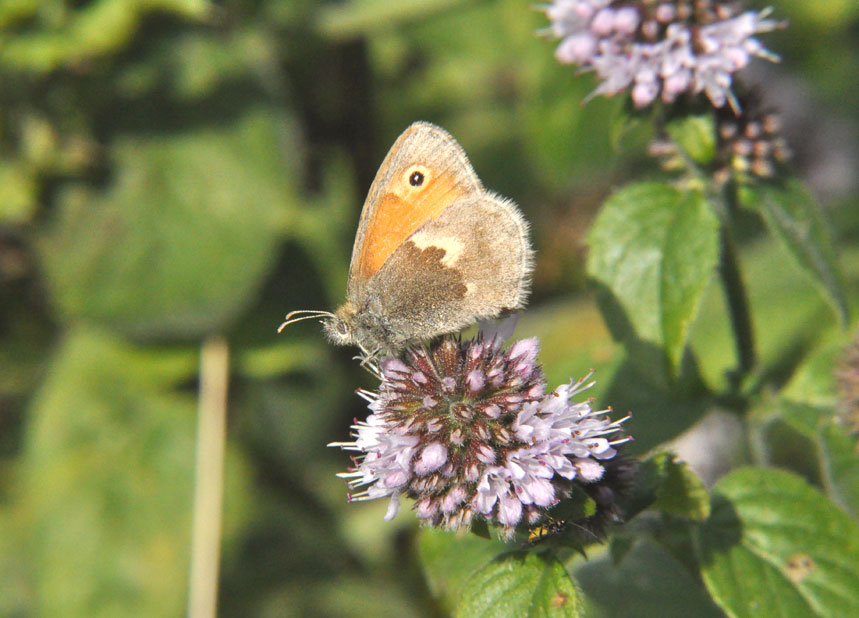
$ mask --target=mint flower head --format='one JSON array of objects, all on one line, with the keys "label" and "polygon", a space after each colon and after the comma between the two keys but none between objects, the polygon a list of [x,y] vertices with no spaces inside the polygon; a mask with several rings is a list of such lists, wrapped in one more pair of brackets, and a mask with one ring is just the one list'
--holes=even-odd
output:
[{"label": "mint flower head", "polygon": [[740,109],[731,91],[733,74],[745,67],[754,56],[777,61],[776,56],[764,48],[755,35],[783,27],[783,23],[769,18],[770,10],[739,12],[738,3],[721,0],[556,0],[544,8],[553,35],[561,41],[554,55],[561,63],[579,65],[586,70],[593,70],[601,82],[592,95],[613,95],[629,89],[636,107],[645,107],[657,99],[670,103],[683,94],[704,94],[716,108],[722,108],[728,102],[734,110]]},{"label": "mint flower head", "polygon": [[383,358],[378,367],[381,384],[377,392],[361,392],[372,412],[365,421],[353,424],[353,442],[330,444],[357,453],[351,470],[339,475],[349,482],[351,500],[390,499],[386,520],[392,519],[399,511],[401,497],[412,498],[417,516],[430,526],[453,530],[469,526],[476,516],[501,527],[506,538],[512,536],[517,526],[538,524],[553,505],[572,494],[573,484],[598,484],[604,473],[603,461],[614,458],[617,445],[627,441],[628,437],[610,438],[621,430],[622,420],[614,422],[607,418],[608,410],[594,411],[588,401],[576,402],[572,399],[593,384],[588,377],[561,386],[546,395],[546,382],[536,358],[540,347],[536,339],[519,340],[505,350],[500,337],[478,338],[464,342],[447,336],[430,347],[411,348],[400,358]]}]

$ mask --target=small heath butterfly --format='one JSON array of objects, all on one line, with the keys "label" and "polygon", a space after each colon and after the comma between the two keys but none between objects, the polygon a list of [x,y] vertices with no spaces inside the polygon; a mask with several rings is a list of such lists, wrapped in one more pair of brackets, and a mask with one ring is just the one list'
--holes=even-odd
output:
[{"label": "small heath butterfly", "polygon": [[464,150],[448,132],[430,123],[417,121],[405,130],[390,149],[374,179],[362,211],[351,258],[345,302],[336,312],[301,310],[288,313],[278,332],[290,324],[305,319],[322,318],[327,336],[335,345],[358,345],[368,359],[383,353],[394,354],[411,344],[464,329],[479,319],[491,319],[524,306],[528,293],[533,254],[528,237],[528,225],[514,203],[485,189],[474,171]]}]

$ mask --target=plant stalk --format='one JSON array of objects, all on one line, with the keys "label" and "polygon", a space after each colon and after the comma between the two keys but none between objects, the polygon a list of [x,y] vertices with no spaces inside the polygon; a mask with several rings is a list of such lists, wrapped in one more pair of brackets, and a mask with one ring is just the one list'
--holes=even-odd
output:
[{"label": "plant stalk", "polygon": [[723,223],[720,234],[720,258],[719,271],[726,298],[732,329],[737,357],[737,367],[732,373],[732,386],[736,389],[751,371],[757,362],[753,328],[746,289],[742,279],[739,267],[736,244],[727,225]]},{"label": "plant stalk", "polygon": [[217,610],[217,599],[221,538],[227,398],[229,371],[228,345],[222,337],[212,337],[204,342],[201,351],[198,420],[196,444],[196,465],[194,495],[188,611],[188,618],[215,618]]}]

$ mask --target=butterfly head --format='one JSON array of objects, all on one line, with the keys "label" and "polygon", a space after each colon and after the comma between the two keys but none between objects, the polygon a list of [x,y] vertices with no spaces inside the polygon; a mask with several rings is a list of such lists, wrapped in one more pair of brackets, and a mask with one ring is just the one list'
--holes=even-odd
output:
[{"label": "butterfly head", "polygon": [[365,358],[374,358],[384,351],[391,353],[395,352],[401,348],[403,343],[392,338],[389,329],[384,328],[383,321],[370,312],[356,310],[351,302],[347,302],[334,312],[311,310],[299,310],[290,312],[278,329],[279,334],[290,324],[309,319],[316,319],[322,322],[324,332],[331,343],[342,346],[351,345],[359,346]]},{"label": "butterfly head", "polygon": [[354,345],[360,348],[365,358],[374,358],[383,353],[388,354],[396,354],[406,342],[396,337],[386,325],[386,320],[366,307],[361,310],[356,309],[352,302],[347,302],[323,320],[323,327],[329,341],[336,345]]},{"label": "butterfly head", "polygon": [[336,345],[349,345],[357,343],[355,323],[356,312],[352,304],[347,302],[343,305],[333,314],[329,314],[323,322],[323,327],[326,335],[330,342]]}]

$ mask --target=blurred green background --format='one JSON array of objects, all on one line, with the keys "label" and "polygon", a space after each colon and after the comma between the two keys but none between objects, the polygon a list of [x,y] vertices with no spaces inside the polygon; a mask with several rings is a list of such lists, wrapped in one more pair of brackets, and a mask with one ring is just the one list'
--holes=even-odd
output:
[{"label": "blurred green background", "polygon": [[[346,350],[328,347],[317,324],[305,321],[276,336],[275,330],[290,309],[332,309],[342,302],[355,227],[366,191],[389,145],[408,124],[421,118],[443,125],[464,145],[486,187],[516,200],[530,221],[538,256],[532,300],[516,335],[542,337],[542,360],[552,384],[597,368],[597,402],[636,413],[627,426],[640,453],[676,436],[713,408],[714,403],[646,382],[624,365],[624,351],[612,342],[584,282],[583,238],[602,200],[621,183],[657,173],[645,154],[649,132],[643,127],[620,133],[623,101],[600,99],[580,104],[596,83],[553,59],[554,43],[535,34],[547,20],[526,0],[359,0],[336,2],[301,0],[3,0],[0,4],[0,495],[0,616],[175,616],[184,612],[188,581],[199,348],[206,336],[224,334],[230,343],[231,369],[220,609],[222,616],[422,616],[439,614],[414,555],[416,518],[406,511],[390,524],[382,521],[386,503],[345,504],[345,485],[333,475],[348,465],[347,455],[324,445],[347,438],[350,421],[367,413],[353,389],[375,385]],[[782,109],[797,172],[823,201],[836,232],[854,306],[859,272],[859,201],[857,197],[859,98],[859,5],[851,0],[768,2],[791,26],[764,39],[783,59],[779,65],[755,64],[747,79],[761,83],[766,100]],[[834,351],[846,338],[823,299],[750,218],[744,232],[742,257],[761,353],[762,372],[802,387],[791,363],[811,349]],[[708,387],[719,389],[735,362],[720,287],[714,282],[691,334],[701,375]]]}]

